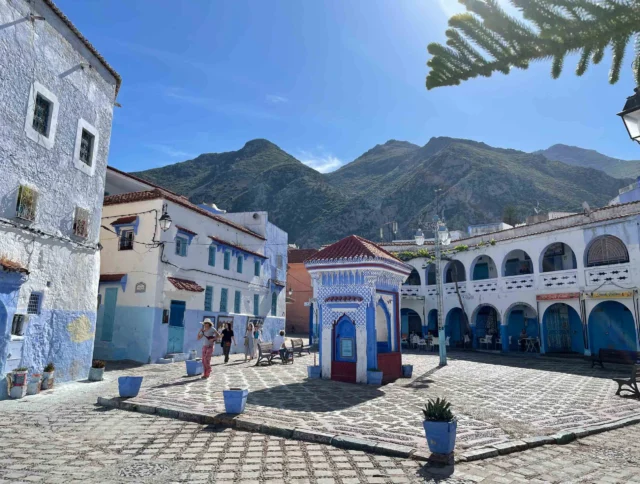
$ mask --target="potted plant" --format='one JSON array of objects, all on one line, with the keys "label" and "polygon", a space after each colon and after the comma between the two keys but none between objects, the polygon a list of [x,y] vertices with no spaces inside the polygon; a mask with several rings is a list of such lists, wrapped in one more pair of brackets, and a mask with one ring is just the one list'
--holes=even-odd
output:
[{"label": "potted plant", "polygon": [[27,383],[28,368],[24,367],[19,367],[14,370],[11,374],[10,381],[10,397],[15,399],[22,398],[26,393],[28,382]]},{"label": "potted plant", "polygon": [[321,377],[321,366],[317,365],[317,349],[318,347],[317,342],[317,338],[314,338],[314,343],[311,349],[313,351],[314,359],[314,366],[308,366],[308,379],[317,379]]},{"label": "potted plant", "polygon": [[103,381],[103,376],[105,369],[106,363],[102,360],[93,360],[92,365],[89,372],[88,379],[90,381]]},{"label": "potted plant", "polygon": [[41,386],[41,374],[32,374],[27,385],[27,392],[26,390],[27,395],[34,395],[40,392]]},{"label": "potted plant", "polygon": [[129,398],[137,396],[139,392],[143,378],[138,376],[122,376],[118,378],[119,393],[120,397]]},{"label": "potted plant", "polygon": [[403,378],[411,378],[413,369],[413,365],[407,364],[403,365],[402,366],[402,374]]},{"label": "potted plant", "polygon": [[383,376],[383,372],[375,368],[372,368],[367,370],[367,383],[371,385],[381,385],[382,383]]},{"label": "potted plant", "polygon": [[445,454],[449,454],[454,451],[457,427],[457,420],[451,410],[451,404],[444,399],[437,398],[435,401],[430,399],[423,410],[424,418],[423,424],[429,448],[432,453]]},{"label": "potted plant", "polygon": [[231,414],[239,414],[244,411],[249,392],[247,388],[232,388],[223,391],[223,393],[225,408],[226,413]]},{"label": "potted plant", "polygon": [[41,388],[43,390],[52,389],[54,385],[54,377],[55,367],[53,363],[49,362],[45,367],[43,372]]}]

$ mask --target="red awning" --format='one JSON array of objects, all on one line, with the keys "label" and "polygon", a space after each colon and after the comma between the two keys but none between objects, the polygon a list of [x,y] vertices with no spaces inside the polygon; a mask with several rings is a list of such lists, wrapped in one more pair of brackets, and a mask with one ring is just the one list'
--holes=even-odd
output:
[{"label": "red awning", "polygon": [[110,224],[113,226],[118,225],[132,224],[136,221],[137,217],[137,216],[133,215],[135,216],[128,216],[119,218]]},{"label": "red awning", "polygon": [[173,286],[180,290],[183,290],[193,292],[203,292],[205,289],[197,284],[195,281],[172,277],[166,278],[171,282]]},{"label": "red awning", "polygon": [[29,274],[29,271],[19,263],[0,256],[0,268],[4,269],[5,271],[12,272],[24,273]]},{"label": "red awning", "polygon": [[104,282],[118,282],[122,280],[122,278],[127,274],[121,273],[116,273],[114,274],[101,274],[100,277],[99,282],[103,283]]}]

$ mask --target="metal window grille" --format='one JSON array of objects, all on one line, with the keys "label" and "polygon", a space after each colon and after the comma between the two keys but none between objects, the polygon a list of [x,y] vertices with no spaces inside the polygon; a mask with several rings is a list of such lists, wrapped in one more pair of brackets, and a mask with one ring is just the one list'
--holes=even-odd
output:
[{"label": "metal window grille", "polygon": [[93,165],[92,164],[92,158],[94,141],[95,137],[90,133],[84,129],[82,130],[81,139],[80,152],[79,156],[80,160],[89,166]]},{"label": "metal window grille", "polygon": [[243,271],[243,256],[241,255],[239,255],[237,259],[237,271],[238,273],[242,273]]},{"label": "metal window grille", "polygon": [[134,230],[122,230],[120,234],[119,245],[119,250],[133,250],[134,236]]},{"label": "metal window grille", "polygon": [[227,312],[227,303],[228,291],[226,288],[222,288],[224,289],[221,289],[220,312]]},{"label": "metal window grille", "polygon": [[38,193],[34,190],[25,186],[19,186],[18,197],[16,209],[16,216],[22,219],[31,221],[35,220]]},{"label": "metal window grille", "polygon": [[30,297],[28,302],[27,311],[28,314],[39,314],[40,312],[40,307],[41,295],[35,292],[30,294]]},{"label": "metal window grille", "polygon": [[630,262],[627,250],[623,242],[617,238],[613,236],[606,235],[594,241],[590,246],[587,257],[587,266],[590,267]]},{"label": "metal window grille", "polygon": [[254,275],[256,276],[260,276],[261,266],[260,262],[259,261],[255,261],[254,266]]},{"label": "metal window grille", "polygon": [[46,99],[41,95],[37,94],[35,103],[33,120],[32,125],[33,129],[44,136],[48,136],[49,126],[49,120],[51,108],[51,102]]},{"label": "metal window grille", "polygon": [[241,291],[235,291],[234,302],[234,313],[238,313],[237,314],[241,313]]},{"label": "metal window grille", "polygon": [[75,213],[73,228],[73,234],[79,237],[87,238],[88,234],[89,216],[89,212],[81,208],[77,207]]}]

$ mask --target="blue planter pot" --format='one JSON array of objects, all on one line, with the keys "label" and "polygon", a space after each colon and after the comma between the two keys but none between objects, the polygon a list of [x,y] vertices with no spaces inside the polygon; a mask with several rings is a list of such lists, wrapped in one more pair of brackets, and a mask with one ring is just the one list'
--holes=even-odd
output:
[{"label": "blue planter pot", "polygon": [[144,377],[128,376],[123,376],[118,378],[119,391],[120,397],[128,398],[137,396],[139,392],[143,378]]},{"label": "blue planter pot", "polygon": [[367,383],[371,385],[381,385],[382,383],[383,376],[383,372],[379,371],[367,371]]},{"label": "blue planter pot", "polygon": [[203,373],[203,366],[201,361],[193,360],[185,360],[187,375],[190,376],[195,376]]},{"label": "blue planter pot", "polygon": [[245,408],[248,395],[249,392],[248,389],[243,389],[233,388],[228,390],[224,390],[223,393],[225,408],[226,413],[231,414],[239,414],[243,412]]},{"label": "blue planter pot", "polygon": [[402,365],[402,376],[405,378],[409,378],[412,376],[413,366],[414,365]]},{"label": "blue planter pot", "polygon": [[317,379],[321,377],[321,367],[319,366],[308,366],[308,378],[311,379]]},{"label": "blue planter pot", "polygon": [[450,422],[446,422],[424,421],[423,424],[429,448],[432,453],[445,454],[449,454],[453,452],[455,445],[457,426],[457,419]]}]

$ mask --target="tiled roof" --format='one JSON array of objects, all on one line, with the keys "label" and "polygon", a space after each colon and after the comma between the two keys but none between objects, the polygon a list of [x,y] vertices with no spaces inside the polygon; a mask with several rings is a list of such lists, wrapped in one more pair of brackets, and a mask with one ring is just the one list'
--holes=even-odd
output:
[{"label": "tiled roof", "polygon": [[364,299],[363,298],[359,296],[331,296],[327,298],[326,297],[325,302],[329,303],[330,302],[360,302]]},{"label": "tiled roof", "polygon": [[171,282],[173,286],[180,290],[183,290],[193,292],[203,292],[205,289],[199,285],[194,281],[179,278],[171,277],[166,278]]},{"label": "tiled roof", "polygon": [[116,80],[116,84],[115,97],[117,97],[121,84],[122,80],[120,76],[109,64],[88,40],[80,32],[68,18],[55,4],[52,0],[43,0],[46,5],[59,17],[84,45],[102,64],[113,76]]},{"label": "tiled roof", "polygon": [[121,204],[152,200],[161,198],[175,203],[185,207],[193,211],[217,221],[261,240],[266,240],[264,237],[240,225],[197,206],[189,201],[186,197],[180,196],[160,188],[156,188],[152,190],[126,193],[114,195],[106,196],[103,203],[104,206]]},{"label": "tiled roof", "polygon": [[389,252],[383,249],[374,243],[355,235],[351,235],[321,250],[305,261],[308,262],[358,258],[386,259],[396,262],[400,261],[396,257]]},{"label": "tiled roof", "polygon": [[215,242],[217,242],[220,244],[228,246],[234,249],[240,250],[249,254],[254,255],[262,259],[266,259],[267,257],[263,255],[248,249],[246,249],[240,245],[234,244],[231,243],[213,236],[212,234],[208,237]]},{"label": "tiled roof", "polygon": [[116,273],[114,274],[101,274],[100,277],[99,282],[118,282],[122,280],[122,278],[127,274],[121,273]]},{"label": "tiled roof", "polygon": [[198,235],[198,234],[190,230],[178,225],[176,225],[176,228],[180,231],[193,236]]},{"label": "tiled roof", "polygon": [[107,171],[111,171],[118,174],[147,185],[150,187],[157,188],[162,190],[173,194],[177,196],[181,196],[174,192],[145,179],[134,175],[130,173],[125,172],[111,166],[107,166]]},{"label": "tiled roof", "polygon": [[4,257],[0,257],[0,268],[6,271],[11,272],[15,272],[29,274],[29,271],[19,263],[8,259]]},{"label": "tiled roof", "polygon": [[282,281],[275,279],[271,279],[272,283],[280,287],[286,287],[286,283]]},{"label": "tiled roof", "polygon": [[318,252],[318,249],[293,249],[289,248],[288,251],[288,263],[290,264],[303,263],[307,259],[314,255]]},{"label": "tiled roof", "polygon": [[128,216],[119,218],[110,224],[112,225],[121,225],[134,223],[138,217],[135,215],[131,216]]}]

